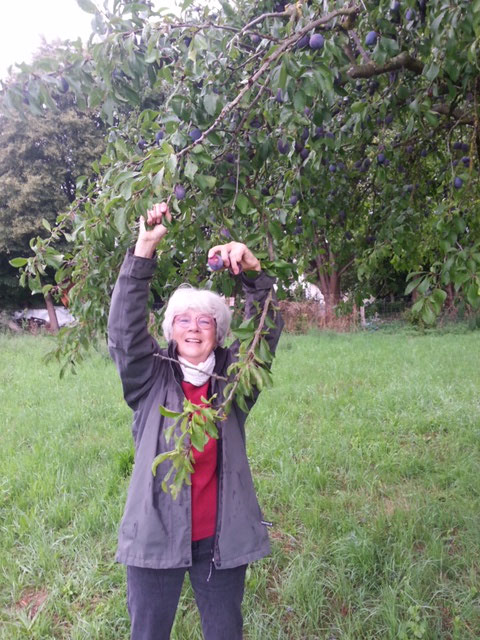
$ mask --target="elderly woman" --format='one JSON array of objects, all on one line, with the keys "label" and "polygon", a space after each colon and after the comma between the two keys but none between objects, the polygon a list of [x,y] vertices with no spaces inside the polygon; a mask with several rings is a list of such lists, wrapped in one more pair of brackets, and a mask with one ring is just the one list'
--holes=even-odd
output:
[{"label": "elderly woman", "polygon": [[[160,465],[154,478],[151,468],[155,456],[172,448],[165,440],[164,428],[170,421],[159,413],[160,404],[174,411],[182,411],[185,397],[198,404],[215,394],[219,403],[226,383],[214,375],[225,377],[228,366],[236,359],[238,346],[222,347],[230,322],[230,312],[224,301],[213,292],[182,287],[173,294],[167,306],[163,328],[169,347],[162,350],[147,331],[147,303],[150,281],[156,268],[155,249],[167,232],[162,218],[169,215],[167,204],[155,204],[141,223],[135,249],[127,252],[113,295],[109,318],[109,347],[122,381],[125,400],[134,412],[132,431],[135,443],[135,462],[120,530],[116,559],[127,566],[127,598],[133,640],[165,640],[169,638],[186,570],[190,577],[206,640],[234,640],[242,638],[242,617],[241,608],[247,564],[269,553],[268,533],[256,497],[246,453],[245,432],[245,415],[234,402],[226,420],[219,425],[219,439],[210,439],[202,452],[192,448],[194,463],[191,486],[185,484],[175,500],[160,487],[167,463]],[[261,271],[260,262],[243,243],[230,242],[210,249],[209,256],[220,255],[225,268],[241,280],[246,301],[246,316],[257,315],[273,285],[273,279]],[[276,322],[267,337],[271,350],[275,349],[282,327],[280,314],[270,312]]]}]

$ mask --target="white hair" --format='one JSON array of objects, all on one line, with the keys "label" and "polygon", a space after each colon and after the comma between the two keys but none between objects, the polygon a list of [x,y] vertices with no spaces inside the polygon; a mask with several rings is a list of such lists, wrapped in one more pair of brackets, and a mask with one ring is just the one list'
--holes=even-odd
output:
[{"label": "white hair", "polygon": [[215,318],[216,324],[216,340],[218,345],[222,346],[230,326],[232,313],[224,299],[218,294],[206,289],[197,289],[187,284],[185,284],[176,289],[168,301],[162,326],[164,336],[168,342],[172,339],[173,325],[174,318],[188,310],[193,310],[205,313]]}]

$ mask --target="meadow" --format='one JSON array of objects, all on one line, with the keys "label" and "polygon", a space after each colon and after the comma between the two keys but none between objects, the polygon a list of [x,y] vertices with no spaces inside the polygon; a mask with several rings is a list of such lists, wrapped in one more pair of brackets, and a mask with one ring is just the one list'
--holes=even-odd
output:
[{"label": "meadow", "polygon": [[[265,518],[271,521],[272,556],[249,567],[244,604],[245,640],[473,640],[480,637],[480,332],[449,333],[381,330],[374,333],[284,335],[274,366],[274,387],[263,392],[248,421],[248,446],[252,469]],[[129,627],[125,598],[125,570],[114,562],[117,527],[121,516],[131,468],[130,411],[123,401],[118,377],[105,351],[91,353],[75,374],[59,379],[56,363],[43,364],[42,355],[52,347],[51,337],[0,336],[0,639],[5,640],[127,640]],[[172,636],[175,640],[199,640],[202,636],[191,590],[186,580]]]}]

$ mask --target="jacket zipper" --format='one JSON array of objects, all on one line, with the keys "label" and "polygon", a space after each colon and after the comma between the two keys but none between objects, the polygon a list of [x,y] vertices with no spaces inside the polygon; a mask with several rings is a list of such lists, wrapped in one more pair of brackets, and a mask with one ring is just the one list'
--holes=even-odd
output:
[{"label": "jacket zipper", "polygon": [[[223,434],[218,426],[219,432],[219,439],[217,443],[221,445],[218,449],[219,462],[218,467],[218,482],[217,505],[217,511],[215,535],[212,563],[217,567],[221,567],[221,562],[219,546],[219,539],[221,523],[221,510],[223,483]],[[212,385],[212,395],[216,390],[213,386],[217,386],[214,381]]]}]

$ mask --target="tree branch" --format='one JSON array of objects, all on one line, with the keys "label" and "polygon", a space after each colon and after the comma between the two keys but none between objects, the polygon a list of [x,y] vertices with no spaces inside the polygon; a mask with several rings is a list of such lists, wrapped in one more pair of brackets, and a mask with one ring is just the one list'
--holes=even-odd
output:
[{"label": "tree branch", "polygon": [[457,120],[457,124],[465,124],[474,125],[475,121],[474,116],[464,112],[459,109],[453,108],[446,104],[436,104],[432,106],[432,111],[433,111],[441,115],[445,115],[453,118]]},{"label": "tree branch", "polygon": [[352,78],[368,78],[401,69],[407,69],[419,75],[423,72],[424,65],[422,62],[411,56],[406,52],[402,52],[402,53],[394,57],[383,65],[378,65],[374,62],[370,62],[367,64],[353,66],[347,71],[347,75]]},{"label": "tree branch", "polygon": [[356,31],[352,30],[349,30],[348,33],[349,37],[351,37],[360,52],[361,55],[363,59],[366,64],[371,64],[371,59],[362,46],[361,42]]}]

